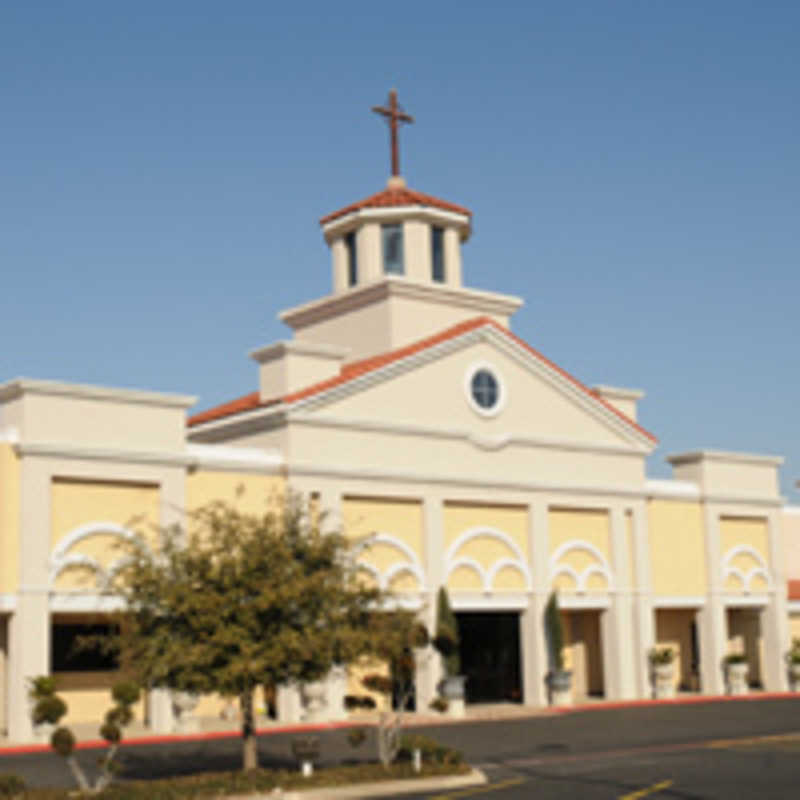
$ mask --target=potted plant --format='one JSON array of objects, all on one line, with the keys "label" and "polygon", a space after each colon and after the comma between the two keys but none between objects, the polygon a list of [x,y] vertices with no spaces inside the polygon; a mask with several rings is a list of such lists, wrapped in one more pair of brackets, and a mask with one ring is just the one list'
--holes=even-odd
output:
[{"label": "potted plant", "polygon": [[792,691],[796,692],[800,691],[800,637],[794,637],[792,641],[792,645],[790,649],[786,654],[786,658],[789,674],[789,682]]},{"label": "potted plant", "polygon": [[648,652],[653,688],[653,695],[655,699],[669,699],[675,697],[674,665],[675,653],[671,647],[654,647]]},{"label": "potted plant", "polygon": [[173,728],[176,733],[185,734],[198,732],[200,728],[198,718],[193,714],[200,701],[200,695],[196,692],[173,689],[170,694],[175,719]]},{"label": "potted plant", "polygon": [[547,677],[550,704],[557,706],[568,705],[572,703],[571,686],[571,672],[564,669],[564,660],[563,656],[564,642],[563,626],[556,591],[550,595],[545,611],[545,629],[548,647],[549,663],[550,668]]},{"label": "potted plant", "polygon": [[732,653],[725,657],[724,661],[727,687],[727,693],[733,695],[744,695],[748,693],[748,665],[746,656],[741,653]]},{"label": "potted plant", "polygon": [[465,713],[465,688],[466,676],[460,675],[461,665],[459,647],[459,637],[457,623],[453,612],[451,608],[447,591],[444,587],[440,587],[437,602],[437,615],[436,634],[433,640],[433,644],[437,651],[441,654],[444,668],[444,677],[439,685],[439,692],[448,704],[449,715],[453,717],[463,717]]}]

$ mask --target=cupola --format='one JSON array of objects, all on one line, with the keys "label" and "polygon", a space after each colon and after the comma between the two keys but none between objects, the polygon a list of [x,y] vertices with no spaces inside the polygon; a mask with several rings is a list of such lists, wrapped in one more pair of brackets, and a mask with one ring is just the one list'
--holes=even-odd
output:
[{"label": "cupola", "polygon": [[[349,351],[349,358],[359,359],[397,348],[474,317],[485,316],[508,328],[511,315],[523,304],[519,298],[463,287],[461,246],[471,235],[472,214],[467,208],[409,188],[399,169],[398,126],[414,120],[398,106],[396,90],[390,91],[388,105],[372,108],[388,120],[391,146],[391,175],[383,190],[322,217],[320,224],[331,253],[333,279],[331,295],[283,311],[278,317],[293,330],[295,341],[324,344]],[[272,365],[274,353],[270,350],[264,363]],[[274,368],[269,365],[264,374],[271,377]],[[303,363],[308,362],[308,353],[303,351]]]}]

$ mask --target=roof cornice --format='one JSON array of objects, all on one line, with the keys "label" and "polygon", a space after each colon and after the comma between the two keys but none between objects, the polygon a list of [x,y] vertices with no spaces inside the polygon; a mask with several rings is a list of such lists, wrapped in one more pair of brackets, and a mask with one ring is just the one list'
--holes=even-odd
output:
[{"label": "roof cornice", "polygon": [[279,312],[278,319],[293,328],[301,328],[391,297],[409,298],[458,307],[484,314],[511,316],[525,303],[520,297],[479,290],[459,288],[413,281],[405,277],[385,276],[379,281],[350,289],[339,294],[329,296]]},{"label": "roof cornice", "polygon": [[16,399],[24,394],[32,394],[69,397],[81,399],[101,400],[187,409],[197,403],[197,398],[193,396],[127,389],[24,378],[17,378],[0,386],[0,402]]}]

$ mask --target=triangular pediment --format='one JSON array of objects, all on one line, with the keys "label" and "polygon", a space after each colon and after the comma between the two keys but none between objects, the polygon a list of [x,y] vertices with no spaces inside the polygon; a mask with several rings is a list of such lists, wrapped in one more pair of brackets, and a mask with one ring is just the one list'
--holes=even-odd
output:
[{"label": "triangular pediment", "polygon": [[[395,358],[322,390],[291,402],[291,416],[309,416],[335,424],[359,423],[423,434],[426,430],[465,436],[484,449],[501,448],[512,441],[551,442],[568,446],[648,452],[655,446],[655,438],[594,394],[589,389],[498,325],[484,324]],[[482,369],[496,378],[499,403],[490,409],[481,408],[472,393],[472,377]]]}]

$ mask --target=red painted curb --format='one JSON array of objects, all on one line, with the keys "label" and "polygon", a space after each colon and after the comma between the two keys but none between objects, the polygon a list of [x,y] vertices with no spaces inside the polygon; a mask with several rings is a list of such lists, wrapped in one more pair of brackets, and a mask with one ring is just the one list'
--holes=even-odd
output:
[{"label": "red painted curb", "polygon": [[[800,700],[800,693],[786,692],[774,692],[734,696],[727,695],[709,696],[701,695],[659,700],[647,699],[601,702],[569,706],[550,707],[543,709],[546,713],[565,714],[582,712],[658,706],[710,704],[724,702],[756,702],[764,700],[785,699]],[[132,746],[239,738],[241,733],[237,730],[178,735],[167,734],[124,739],[124,746]],[[316,723],[301,723],[257,729],[257,736],[267,736],[273,734],[323,731],[354,727],[373,727],[376,722],[344,720],[339,722]],[[0,747],[0,756],[51,751],[46,743]],[[417,727],[432,726],[446,722],[497,722],[503,719],[454,720],[444,717],[440,720],[432,719],[416,722],[412,718],[408,719],[409,724]],[[105,740],[86,740],[76,743],[76,749],[93,749],[107,747]],[[508,717],[507,721],[525,719],[524,715]]]},{"label": "red painted curb", "polygon": [[550,711],[560,714],[601,710],[674,705],[690,705],[707,704],[723,702],[741,702],[780,699],[791,699],[800,700],[800,694],[792,692],[778,692],[762,693],[735,696],[729,695],[708,695],[689,696],[666,699],[643,699],[602,702],[568,706],[552,707]]},{"label": "red painted curb", "polygon": [[[214,740],[238,738],[242,733],[237,730],[230,731],[216,731],[193,734],[165,734],[139,737],[122,740],[125,746],[131,746]],[[301,723],[257,729],[256,734],[260,736],[282,733],[293,733],[329,730],[358,726],[368,726],[375,723],[369,722],[340,721],[321,723]],[[49,752],[51,748],[47,743],[0,747],[0,755],[9,755],[42,752]],[[76,745],[76,749],[89,749],[104,748],[109,745],[104,739],[79,741]]]}]

